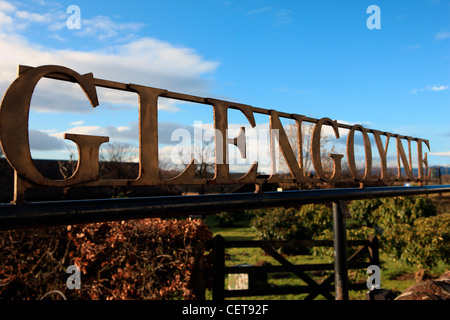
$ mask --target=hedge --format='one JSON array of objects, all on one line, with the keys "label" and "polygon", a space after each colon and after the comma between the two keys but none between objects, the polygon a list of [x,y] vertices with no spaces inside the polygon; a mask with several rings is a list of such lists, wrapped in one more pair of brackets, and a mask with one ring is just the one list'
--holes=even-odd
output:
[{"label": "hedge", "polygon": [[[55,290],[59,291],[68,299],[196,299],[195,283],[198,279],[193,279],[193,271],[199,261],[195,257],[199,256],[204,257],[203,252],[199,254],[194,248],[198,242],[211,240],[212,236],[206,224],[200,220],[149,219],[116,222],[108,222],[28,230],[5,231],[0,233],[0,299],[39,299],[49,292]],[[70,274],[66,273],[68,265],[76,264],[81,269],[81,290],[69,290],[65,284]]]}]

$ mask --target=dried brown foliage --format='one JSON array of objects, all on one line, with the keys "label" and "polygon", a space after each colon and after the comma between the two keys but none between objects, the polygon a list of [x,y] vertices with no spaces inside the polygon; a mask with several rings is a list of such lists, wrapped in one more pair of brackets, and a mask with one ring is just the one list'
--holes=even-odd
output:
[{"label": "dried brown foliage", "polygon": [[[199,262],[194,256],[194,245],[211,239],[211,234],[202,220],[145,219],[116,222],[109,222],[30,230],[0,232],[0,299],[38,299],[51,290],[59,290],[69,299],[196,299],[191,273]],[[66,280],[71,275],[66,273],[66,268],[72,264],[79,266],[81,270],[81,290],[69,290],[66,286]]]}]

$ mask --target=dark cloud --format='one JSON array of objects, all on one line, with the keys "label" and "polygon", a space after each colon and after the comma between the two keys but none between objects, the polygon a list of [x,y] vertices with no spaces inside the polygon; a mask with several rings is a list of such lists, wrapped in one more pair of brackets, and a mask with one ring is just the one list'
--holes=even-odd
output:
[{"label": "dark cloud", "polygon": [[[172,134],[178,129],[182,129],[188,132],[192,140],[194,137],[194,128],[191,126],[178,123],[174,122],[159,122],[158,125],[158,143],[161,145],[174,145],[178,143],[178,140],[172,140]],[[116,127],[110,126],[106,127],[102,133],[113,139],[117,138],[123,140],[132,140],[137,141],[139,138],[139,127],[138,122],[130,122],[128,127]],[[175,139],[179,138],[176,135],[174,138]]]},{"label": "dark cloud", "polygon": [[172,135],[176,129],[183,129],[188,131],[192,139],[194,136],[194,128],[191,126],[189,126],[174,122],[162,122],[158,124],[158,140],[159,144],[163,144],[174,145],[178,143],[179,142],[178,140],[172,141]]},{"label": "dark cloud", "polygon": [[51,136],[44,132],[36,130],[29,130],[29,136],[30,148],[34,150],[44,151],[57,150],[61,150],[65,149],[65,143],[61,140],[55,137]]}]

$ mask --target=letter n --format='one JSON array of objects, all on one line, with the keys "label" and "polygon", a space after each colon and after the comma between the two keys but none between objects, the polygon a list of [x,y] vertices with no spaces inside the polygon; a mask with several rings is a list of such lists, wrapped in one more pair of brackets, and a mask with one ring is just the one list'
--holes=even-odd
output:
[{"label": "letter n", "polygon": [[[274,143],[272,135],[274,132],[278,132],[277,139],[278,137],[279,146],[286,161],[291,174],[298,183],[305,180],[301,161],[297,162],[295,155],[286,133],[280,120],[278,114],[278,112],[274,110],[270,110],[270,118],[271,140],[271,147]],[[297,122],[298,130],[302,130],[301,129],[301,123],[303,119],[300,115],[296,118]],[[273,148],[271,156],[273,164],[275,161],[275,154],[273,154]],[[300,131],[297,137],[301,144],[302,135],[300,135],[301,131]],[[269,180],[274,181],[275,172],[273,172]],[[299,153],[303,151],[300,149]]]},{"label": "letter n", "polygon": [[397,155],[398,173],[397,178],[398,180],[402,180],[401,167],[401,163],[403,163],[403,165],[405,172],[407,180],[414,180],[414,178],[412,172],[412,163],[408,161],[407,157],[402,144],[400,136],[397,136]]}]

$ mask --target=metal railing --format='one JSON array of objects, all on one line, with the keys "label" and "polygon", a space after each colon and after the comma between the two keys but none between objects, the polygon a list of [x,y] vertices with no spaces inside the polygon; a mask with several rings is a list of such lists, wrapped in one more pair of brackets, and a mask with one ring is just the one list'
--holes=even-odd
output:
[{"label": "metal railing", "polygon": [[434,185],[432,186],[385,187],[307,190],[255,193],[218,194],[187,196],[170,196],[109,199],[55,201],[33,202],[0,204],[0,230],[59,225],[63,225],[98,222],[104,221],[136,219],[156,217],[170,217],[201,214],[206,215],[228,210],[266,208],[270,207],[291,206],[313,203],[332,202],[373,198],[427,194],[450,192],[450,185]]}]

